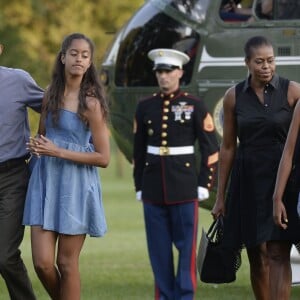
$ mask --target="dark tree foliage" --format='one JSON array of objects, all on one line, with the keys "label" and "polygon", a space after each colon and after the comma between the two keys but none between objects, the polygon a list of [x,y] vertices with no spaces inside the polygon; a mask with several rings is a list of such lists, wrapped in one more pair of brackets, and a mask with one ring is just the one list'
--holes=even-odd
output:
[{"label": "dark tree foliage", "polygon": [[39,84],[44,87],[48,84],[54,60],[64,36],[73,32],[81,32],[89,36],[94,42],[97,50],[95,58],[96,62],[100,64],[106,49],[113,38],[115,33],[123,26],[130,17],[144,2],[143,0],[125,0],[121,1],[117,0],[88,0],[84,1],[80,0],[12,0],[8,1],[0,0],[0,43],[4,44],[5,49],[0,59],[0,64],[5,66],[22,68],[30,72]]},{"label": "dark tree foliage", "polygon": [[[85,34],[93,40],[96,48],[95,59],[95,63],[100,67],[102,58],[114,35],[127,21],[132,15],[144,2],[144,0],[84,0],[21,0],[0,0],[0,42],[5,46],[4,51],[0,57],[0,65],[17,68],[22,68],[29,72],[41,87],[45,88],[49,84],[52,69],[57,52],[64,37],[73,32],[80,32]],[[32,129],[33,134],[37,131],[39,115],[30,111],[31,130]]]}]

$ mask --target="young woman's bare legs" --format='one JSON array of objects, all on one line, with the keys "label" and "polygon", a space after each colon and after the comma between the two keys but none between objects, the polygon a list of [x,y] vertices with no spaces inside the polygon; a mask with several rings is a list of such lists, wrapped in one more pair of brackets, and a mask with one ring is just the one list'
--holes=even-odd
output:
[{"label": "young woman's bare legs", "polygon": [[36,272],[41,282],[50,296],[54,300],[59,300],[60,290],[60,275],[55,263],[55,252],[56,242],[58,234],[52,231],[48,231],[44,230],[39,226],[31,226],[31,238],[32,252],[33,264]]},{"label": "young woman's bare legs", "polygon": [[75,236],[67,235],[59,235],[57,254],[57,264],[59,271],[61,275],[60,287],[61,293],[60,292],[61,299],[66,300],[75,300],[80,299],[80,284],[79,261],[79,256],[85,239],[85,235],[73,235]]},{"label": "young woman's bare legs", "polygon": [[269,295],[269,262],[267,250],[265,242],[262,244],[251,248],[247,248],[247,252],[250,266],[250,275],[252,287],[256,300],[270,300]]},{"label": "young woman's bare legs", "polygon": [[[85,235],[64,235],[58,234],[52,231],[43,230],[40,226],[32,226],[31,229],[32,254],[34,267],[39,278],[50,296],[54,300],[75,300],[80,299],[80,287],[79,260],[79,256],[85,239]],[[57,257],[55,261],[56,241],[57,243]]]}]

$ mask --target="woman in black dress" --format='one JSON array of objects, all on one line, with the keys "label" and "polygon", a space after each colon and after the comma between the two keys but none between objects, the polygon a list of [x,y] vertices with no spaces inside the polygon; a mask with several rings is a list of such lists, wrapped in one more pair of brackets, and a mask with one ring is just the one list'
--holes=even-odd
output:
[{"label": "woman in black dress", "polygon": [[[220,152],[218,186],[216,202],[211,214],[215,217],[221,214],[225,216],[225,242],[232,247],[246,247],[250,268],[251,283],[256,299],[281,299],[288,299],[291,285],[290,251],[292,243],[300,238],[299,223],[294,205],[288,207],[294,212],[289,219],[290,228],[286,231],[276,226],[273,220],[273,206],[272,198],[276,178],[276,174],[296,102],[300,97],[300,84],[278,76],[275,72],[275,59],[272,44],[265,37],[257,36],[249,39],[245,45],[245,62],[249,72],[249,77],[245,80],[232,87],[225,93],[223,106],[224,110],[224,124],[223,139]],[[226,189],[230,176],[230,185],[226,196]]]}]

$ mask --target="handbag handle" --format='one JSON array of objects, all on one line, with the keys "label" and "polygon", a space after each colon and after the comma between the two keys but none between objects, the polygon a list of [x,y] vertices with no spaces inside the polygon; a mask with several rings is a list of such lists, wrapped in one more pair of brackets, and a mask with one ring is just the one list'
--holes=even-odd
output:
[{"label": "handbag handle", "polygon": [[215,219],[209,228],[207,234],[206,234],[208,239],[211,241],[215,241],[218,242],[220,237],[220,233],[222,230],[224,225],[223,216],[221,215]]}]

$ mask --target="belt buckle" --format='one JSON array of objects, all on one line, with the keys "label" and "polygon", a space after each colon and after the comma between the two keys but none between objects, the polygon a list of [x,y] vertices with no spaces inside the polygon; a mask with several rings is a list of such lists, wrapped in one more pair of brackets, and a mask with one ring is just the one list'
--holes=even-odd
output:
[{"label": "belt buckle", "polygon": [[162,147],[159,147],[159,154],[162,156],[169,155],[169,151],[170,152],[168,147],[164,146],[160,146]]}]

